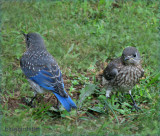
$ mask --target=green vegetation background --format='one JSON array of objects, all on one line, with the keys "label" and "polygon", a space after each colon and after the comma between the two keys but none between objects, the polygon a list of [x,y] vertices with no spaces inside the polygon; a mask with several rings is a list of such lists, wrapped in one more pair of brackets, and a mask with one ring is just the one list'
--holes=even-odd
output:
[{"label": "green vegetation background", "polygon": [[[29,2],[11,1],[1,1],[1,61],[2,69],[1,92],[1,101],[2,117],[1,134],[4,135],[76,135],[152,135],[158,135],[159,122],[158,121],[159,108],[158,103],[160,73],[158,69],[158,62],[160,58],[158,58],[159,47],[158,42],[159,38],[158,31],[159,24],[158,20],[159,14],[158,8],[160,3],[155,0],[137,0],[124,2],[120,0],[117,3],[109,0],[97,0],[54,1],[35,1],[33,0]],[[65,85],[69,93],[72,97],[79,107],[77,111],[73,110],[70,114],[61,108],[61,113],[55,111],[55,109],[51,108],[53,103],[48,104],[42,100],[41,103],[35,102],[36,106],[34,109],[27,106],[21,101],[22,97],[29,97],[33,96],[32,91],[20,68],[19,63],[20,58],[25,50],[25,45],[24,38],[20,31],[29,32],[37,32],[44,38],[47,49],[55,58],[60,66],[65,79]],[[142,64],[145,71],[145,75],[140,82],[133,90],[133,95],[137,103],[143,110],[138,112],[132,110],[131,100],[128,94],[114,93],[106,104],[105,92],[97,75],[103,69],[104,65],[114,58],[119,57],[123,49],[128,46],[135,46],[139,51],[142,57]],[[10,131],[4,130],[7,128],[23,128],[32,127],[39,128],[39,131],[24,131],[22,132],[14,130]],[[107,104],[106,109],[103,107]]]}]

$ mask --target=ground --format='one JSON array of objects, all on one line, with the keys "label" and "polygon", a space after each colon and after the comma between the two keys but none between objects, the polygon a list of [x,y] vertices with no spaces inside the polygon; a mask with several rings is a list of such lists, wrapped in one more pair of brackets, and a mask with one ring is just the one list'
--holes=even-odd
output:
[{"label": "ground", "polygon": [[[159,11],[158,13],[159,2],[155,0],[140,0],[134,1],[130,0],[126,2],[120,0],[116,2],[112,1],[99,0],[83,1],[78,0],[72,1],[37,1],[24,2],[13,1],[11,2],[2,1],[1,4],[1,65],[2,69],[0,72],[2,76],[1,81],[1,103],[2,117],[1,134],[4,135],[158,135],[159,130],[158,115],[159,108],[158,104],[159,94],[158,95],[160,75],[158,68],[158,62],[159,58],[158,53],[159,49],[158,22]],[[38,97],[34,102],[34,107],[27,106],[24,99],[29,101],[33,96],[33,92],[28,83],[19,65],[19,61],[26,48],[24,38],[20,31],[29,32],[37,32],[43,37],[48,51],[52,54],[57,61],[61,69],[63,76],[66,90],[78,106],[77,110],[73,110],[69,113],[61,106],[59,110],[57,108],[57,100],[53,94],[49,93],[42,95],[38,95]],[[105,91],[101,79],[103,70],[111,60],[120,56],[123,50],[126,46],[135,46],[139,51],[142,57],[142,66],[145,71],[144,77],[140,81],[133,89],[133,95],[137,104],[142,110],[138,111],[132,110],[132,102],[128,93],[120,93],[122,92],[113,93],[110,99],[106,100]],[[15,130],[19,128],[38,128],[38,130],[26,131]]]}]

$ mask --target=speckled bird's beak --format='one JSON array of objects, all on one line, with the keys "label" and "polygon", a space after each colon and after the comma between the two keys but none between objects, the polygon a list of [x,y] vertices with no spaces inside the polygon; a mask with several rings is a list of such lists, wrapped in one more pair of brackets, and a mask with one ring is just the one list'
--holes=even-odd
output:
[{"label": "speckled bird's beak", "polygon": [[128,56],[124,58],[125,61],[130,60],[130,57]]}]

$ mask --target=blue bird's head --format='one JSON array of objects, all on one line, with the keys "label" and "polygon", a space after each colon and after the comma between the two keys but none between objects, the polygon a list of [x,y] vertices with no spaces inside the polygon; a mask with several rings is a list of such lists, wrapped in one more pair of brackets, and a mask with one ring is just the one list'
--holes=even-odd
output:
[{"label": "blue bird's head", "polygon": [[36,33],[29,33],[27,34],[23,33],[23,35],[24,35],[27,47],[28,48],[32,46],[32,47],[36,47],[40,48],[41,47],[45,47],[43,38],[38,34]]},{"label": "blue bird's head", "polygon": [[140,54],[136,48],[134,47],[128,47],[124,49],[122,55],[122,57],[121,57],[124,64],[127,65],[139,65],[140,64],[140,60],[141,60]]}]

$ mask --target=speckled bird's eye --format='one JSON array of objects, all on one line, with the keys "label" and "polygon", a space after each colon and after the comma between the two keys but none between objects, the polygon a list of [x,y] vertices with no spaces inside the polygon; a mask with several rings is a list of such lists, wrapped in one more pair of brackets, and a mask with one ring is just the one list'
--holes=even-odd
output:
[{"label": "speckled bird's eye", "polygon": [[134,54],[133,57],[136,57],[136,54]]}]

